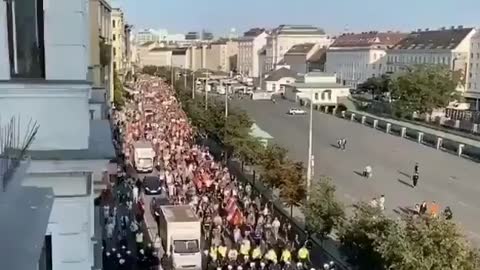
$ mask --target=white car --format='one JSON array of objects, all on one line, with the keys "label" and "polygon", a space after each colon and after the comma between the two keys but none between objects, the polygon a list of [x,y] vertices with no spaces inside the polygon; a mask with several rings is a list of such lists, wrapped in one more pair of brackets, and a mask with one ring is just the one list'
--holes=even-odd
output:
[{"label": "white car", "polygon": [[305,115],[306,113],[306,111],[304,110],[295,108],[291,108],[288,112],[289,115]]}]

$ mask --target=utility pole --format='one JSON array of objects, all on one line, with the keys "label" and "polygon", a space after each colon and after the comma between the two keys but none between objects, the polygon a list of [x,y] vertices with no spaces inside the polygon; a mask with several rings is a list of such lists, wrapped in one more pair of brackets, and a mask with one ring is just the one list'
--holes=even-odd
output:
[{"label": "utility pole", "polygon": [[310,89],[311,93],[310,94],[310,109],[309,128],[308,149],[308,155],[307,176],[307,202],[310,198],[311,186],[312,176],[312,172],[313,158],[312,154],[313,130],[313,97],[314,97],[313,93],[313,89]]},{"label": "utility pole", "polygon": [[188,70],[184,69],[184,88],[186,91],[187,87],[187,71]]},{"label": "utility pole", "polygon": [[208,85],[209,77],[210,74],[208,70],[206,74],[207,76],[205,83],[205,110],[208,110],[208,94],[207,87],[209,84]]},{"label": "utility pole", "polygon": [[192,69],[192,99],[195,99],[195,89],[196,85],[195,78],[195,73]]},{"label": "utility pole", "polygon": [[228,84],[226,85],[225,94],[225,117],[227,120],[228,114],[228,97],[230,85]]},{"label": "utility pole", "polygon": [[173,65],[171,65],[171,86],[174,87],[174,72]]}]

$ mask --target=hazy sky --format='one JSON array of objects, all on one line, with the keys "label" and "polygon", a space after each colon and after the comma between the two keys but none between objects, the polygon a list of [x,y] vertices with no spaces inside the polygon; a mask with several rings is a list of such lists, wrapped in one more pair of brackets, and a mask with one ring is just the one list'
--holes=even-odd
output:
[{"label": "hazy sky", "polygon": [[450,27],[451,25],[480,26],[480,0],[241,0],[237,1],[227,0],[110,0],[113,6],[119,6],[125,11],[128,22],[134,25],[137,30],[143,28],[168,29],[170,33],[179,32],[209,30],[217,34],[226,34],[230,28],[236,28],[238,32],[242,32],[251,27],[272,27],[282,24],[310,24],[322,27],[329,33],[339,33],[346,27],[351,31],[386,30],[401,30],[410,31],[419,28],[428,28],[435,29],[443,26]]}]

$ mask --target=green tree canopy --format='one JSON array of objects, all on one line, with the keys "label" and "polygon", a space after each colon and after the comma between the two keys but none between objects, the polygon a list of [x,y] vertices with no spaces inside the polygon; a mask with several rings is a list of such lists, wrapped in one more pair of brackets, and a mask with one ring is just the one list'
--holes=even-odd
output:
[{"label": "green tree canopy", "polygon": [[272,188],[279,188],[282,184],[283,179],[287,176],[284,175],[285,171],[283,170],[286,165],[288,161],[286,156],[287,150],[277,145],[268,145],[263,154],[261,164],[263,168],[262,177],[264,183],[268,186]]},{"label": "green tree canopy", "polygon": [[114,72],[114,104],[117,109],[122,109],[125,104],[125,94],[124,90],[123,85],[116,72]]},{"label": "green tree canopy", "polygon": [[307,229],[313,233],[317,233],[321,237],[325,237],[332,232],[332,230],[340,226],[345,218],[345,213],[343,204],[338,201],[335,196],[336,187],[331,183],[331,179],[326,177],[321,177],[318,184],[313,185],[313,188],[310,192],[309,200],[306,203],[304,211]]},{"label": "green tree canopy", "polygon": [[431,113],[434,109],[447,107],[450,102],[460,99],[460,94],[455,90],[458,85],[458,81],[452,72],[445,67],[436,65],[419,65],[413,67],[397,77],[392,82],[392,89],[391,93],[394,100],[394,104],[395,112],[400,116],[404,116],[411,115],[415,112],[420,114],[427,113]]},{"label": "green tree canopy", "polygon": [[388,75],[383,74],[385,75],[383,75],[379,77],[371,77],[361,84],[358,87],[359,90],[367,91],[372,93],[373,96],[378,95],[389,92],[391,89],[391,80],[389,75]]},{"label": "green tree canopy", "polygon": [[283,178],[280,189],[280,196],[288,207],[290,208],[290,216],[293,217],[293,207],[298,207],[304,204],[306,195],[305,176],[304,172],[305,170],[302,162],[291,162],[280,169],[284,171],[282,174],[284,178]]}]

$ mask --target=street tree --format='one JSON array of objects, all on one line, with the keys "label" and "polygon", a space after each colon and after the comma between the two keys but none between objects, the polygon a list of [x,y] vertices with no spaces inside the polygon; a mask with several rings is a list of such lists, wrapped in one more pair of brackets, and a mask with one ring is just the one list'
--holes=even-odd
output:
[{"label": "street tree", "polygon": [[480,268],[480,263],[478,251],[471,247],[454,223],[441,218],[426,217],[418,218],[407,217],[389,233],[387,238],[377,240],[376,249],[383,257],[385,266],[389,269],[409,270],[413,269],[424,270],[450,270],[459,269],[472,270]]},{"label": "street tree", "polygon": [[371,77],[369,78],[364,82],[358,86],[358,89],[366,92],[370,92],[371,93],[373,98],[382,94],[390,92],[391,88],[391,79],[389,75],[383,74],[385,75],[383,75],[379,77]]},{"label": "street tree", "polygon": [[302,162],[290,162],[281,169],[285,171],[282,174],[284,178],[279,189],[280,189],[280,197],[290,209],[290,217],[293,218],[293,208],[302,206],[305,200],[306,195],[305,170],[304,166]]},{"label": "street tree", "polygon": [[310,193],[309,199],[306,203],[304,210],[307,230],[318,235],[322,238],[324,238],[331,233],[333,229],[338,229],[345,218],[345,213],[343,204],[337,200],[335,195],[336,187],[331,183],[331,179],[327,177],[321,177],[318,184],[314,185]]},{"label": "street tree", "polygon": [[447,107],[450,102],[460,100],[460,96],[456,89],[458,85],[458,76],[455,76],[450,70],[445,67],[437,65],[417,65],[409,69],[391,81],[391,94],[394,101],[394,108],[397,115],[403,117],[416,113],[420,114],[431,113],[434,109]]},{"label": "street tree", "polygon": [[262,179],[264,183],[268,186],[272,188],[277,188],[281,186],[282,182],[285,177],[285,170],[283,170],[288,160],[286,156],[287,150],[277,145],[268,145],[263,154],[261,162],[262,168]]}]

